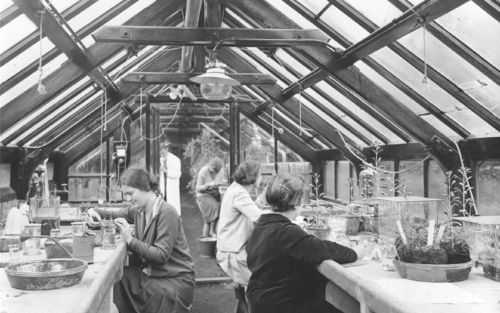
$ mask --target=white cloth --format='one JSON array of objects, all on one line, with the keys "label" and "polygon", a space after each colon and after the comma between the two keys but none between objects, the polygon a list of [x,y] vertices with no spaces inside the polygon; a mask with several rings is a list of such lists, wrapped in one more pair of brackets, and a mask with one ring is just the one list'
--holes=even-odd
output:
[{"label": "white cloth", "polygon": [[229,252],[238,253],[245,249],[248,240],[254,228],[254,222],[260,217],[262,210],[255,204],[247,190],[240,184],[233,182],[226,191],[222,199],[217,232],[217,250],[223,252]]},{"label": "white cloth", "polygon": [[238,253],[226,252],[222,252],[218,251],[216,257],[218,263],[225,273],[235,282],[241,285],[248,286],[248,284],[251,274],[247,264],[247,254],[244,249]]},{"label": "white cloth", "polygon": [[[181,170],[181,162],[179,158],[173,154],[169,152],[167,155],[166,165],[164,158],[160,158],[160,178],[159,182],[160,186],[160,190],[163,195],[166,195],[166,201],[175,208],[180,217],[181,213],[180,194],[179,183],[180,177],[182,173]],[[165,176],[166,178],[166,191],[165,188]]]}]

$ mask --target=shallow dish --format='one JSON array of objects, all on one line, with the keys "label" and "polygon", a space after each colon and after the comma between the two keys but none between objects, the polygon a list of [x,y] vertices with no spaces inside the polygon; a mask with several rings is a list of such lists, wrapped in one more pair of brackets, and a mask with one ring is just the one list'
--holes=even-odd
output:
[{"label": "shallow dish", "polygon": [[407,263],[394,259],[393,264],[401,277],[412,280],[430,282],[454,282],[466,280],[469,276],[473,263],[472,261],[464,263],[454,264],[423,264]]},{"label": "shallow dish", "polygon": [[88,267],[87,262],[77,259],[52,259],[48,260],[23,261],[11,264],[5,268],[5,272],[12,287],[17,289],[30,290],[39,290],[56,289],[71,286],[80,283],[85,271]]}]

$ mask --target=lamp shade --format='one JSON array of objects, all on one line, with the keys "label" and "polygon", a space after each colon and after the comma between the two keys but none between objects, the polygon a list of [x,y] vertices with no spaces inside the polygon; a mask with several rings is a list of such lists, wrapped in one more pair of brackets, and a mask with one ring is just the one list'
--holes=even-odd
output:
[{"label": "lamp shade", "polygon": [[214,67],[208,69],[206,73],[192,78],[190,80],[196,83],[200,83],[200,90],[202,95],[205,99],[214,100],[223,100],[229,98],[232,90],[232,86],[237,86],[241,84],[239,82],[226,75],[226,73],[224,69],[220,67]]}]

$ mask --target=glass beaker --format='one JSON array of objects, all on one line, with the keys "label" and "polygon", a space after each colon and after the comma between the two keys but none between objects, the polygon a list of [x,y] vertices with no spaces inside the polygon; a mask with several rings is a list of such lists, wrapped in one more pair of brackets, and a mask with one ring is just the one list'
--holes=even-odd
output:
[{"label": "glass beaker", "polygon": [[84,222],[73,222],[71,223],[72,231],[72,235],[75,236],[84,236],[86,231],[86,223]]},{"label": "glass beaker", "polygon": [[[41,253],[40,250],[40,238],[31,238],[23,242],[23,251],[24,255],[37,255]],[[25,225],[24,230],[24,234],[31,236],[40,236],[41,234],[41,224],[37,223],[33,223],[35,224],[31,224]]]},{"label": "glass beaker", "polygon": [[116,243],[115,239],[116,231],[116,226],[113,220],[102,220],[101,224],[102,228],[102,239],[101,246],[102,244],[102,249],[112,249],[116,248]]}]

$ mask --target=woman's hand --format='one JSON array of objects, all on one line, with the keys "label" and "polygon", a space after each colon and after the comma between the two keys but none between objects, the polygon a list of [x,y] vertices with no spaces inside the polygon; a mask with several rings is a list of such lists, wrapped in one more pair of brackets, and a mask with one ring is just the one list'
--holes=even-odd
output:
[{"label": "woman's hand", "polygon": [[90,208],[87,212],[86,222],[89,226],[93,227],[97,227],[101,225],[101,217],[94,209]]},{"label": "woman's hand", "polygon": [[114,221],[117,226],[119,229],[122,237],[127,244],[129,244],[132,239],[132,228],[128,222],[123,218],[116,218]]}]

